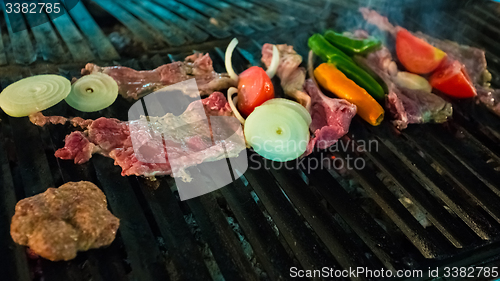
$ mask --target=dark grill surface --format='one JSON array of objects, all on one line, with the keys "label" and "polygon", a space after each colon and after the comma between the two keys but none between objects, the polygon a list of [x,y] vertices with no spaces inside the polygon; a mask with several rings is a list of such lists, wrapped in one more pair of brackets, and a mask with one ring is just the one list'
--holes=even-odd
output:
[{"label": "dark grill surface", "polygon": [[[371,269],[423,269],[448,266],[498,266],[500,262],[500,120],[480,105],[466,101],[455,103],[453,121],[443,124],[412,125],[399,135],[386,120],[380,127],[369,127],[356,117],[348,133],[339,143],[359,147],[363,142],[378,141],[378,149],[362,153],[354,149],[338,152],[321,152],[306,159],[361,157],[368,163],[363,170],[312,169],[302,168],[292,170],[273,167],[272,163],[250,152],[250,168],[239,180],[217,191],[185,202],[179,201],[173,178],[163,177],[154,182],[135,177],[122,177],[111,159],[95,155],[88,164],[78,165],[54,158],[55,150],[64,146],[64,136],[71,131],[71,127],[61,125],[39,128],[31,124],[27,118],[11,118],[0,111],[0,270],[2,280],[258,280],[290,279],[289,268],[320,269],[324,266],[340,269],[363,267]],[[363,4],[349,1],[289,0],[165,0],[143,1],[96,0],[79,4],[66,15],[57,18],[51,23],[35,26],[41,15],[12,16],[9,21],[2,19],[0,54],[0,80],[2,88],[23,77],[45,73],[57,73],[70,78],[79,76],[80,69],[89,61],[102,65],[119,64],[137,69],[151,69],[197,51],[209,51],[217,71],[224,71],[223,53],[228,42],[234,35],[242,39],[233,59],[236,71],[240,72],[251,65],[260,65],[260,46],[265,43],[291,43],[304,58],[307,53],[306,39],[314,32],[329,27],[347,28],[362,27],[356,8]],[[91,180],[107,194],[110,210],[122,220],[116,239],[110,247],[80,253],[72,262],[57,262],[28,258],[24,247],[16,246],[10,237],[9,226],[16,202],[67,181]],[[500,5],[493,2],[481,2],[460,7],[439,6],[439,11],[416,1],[400,1],[399,5],[370,0],[393,22],[415,31],[420,30],[430,35],[485,49],[494,87],[500,87],[500,46],[497,42],[500,35]],[[62,103],[46,111],[46,115],[80,116],[85,118],[112,117],[126,120],[129,103],[119,98],[113,106],[98,113],[82,114]],[[13,25],[27,25],[30,29],[17,33],[12,32]],[[129,44],[116,44],[116,38],[131,39]]]}]

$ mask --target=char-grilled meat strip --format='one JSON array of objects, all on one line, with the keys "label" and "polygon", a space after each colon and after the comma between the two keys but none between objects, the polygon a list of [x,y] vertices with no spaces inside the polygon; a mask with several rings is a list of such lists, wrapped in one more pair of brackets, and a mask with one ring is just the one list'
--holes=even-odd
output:
[{"label": "char-grilled meat strip", "polygon": [[[276,45],[280,54],[280,60],[276,75],[280,78],[282,87],[285,94],[301,104],[309,110],[311,101],[309,96],[303,91],[303,87],[306,77],[306,71],[304,67],[299,67],[302,62],[302,56],[296,53],[292,45],[281,44],[283,45]],[[273,45],[267,43],[262,46],[262,61],[268,68],[272,62],[273,52]]]},{"label": "char-grilled meat strip", "polygon": [[82,75],[98,72],[107,74],[113,78],[117,83],[119,87],[119,92],[124,98],[129,99],[136,100],[160,88],[194,78],[195,78],[199,89],[202,96],[207,96],[216,91],[226,89],[237,84],[225,73],[221,74],[214,71],[211,58],[208,53],[204,55],[197,53],[187,57],[183,62],[178,61],[163,65],[153,70],[143,71],[139,71],[126,67],[121,66],[101,67],[89,62],[82,71]]},{"label": "char-grilled meat strip", "polygon": [[29,119],[32,124],[42,127],[48,124],[55,124],[53,125],[59,124],[63,125],[69,122],[75,127],[79,127],[83,129],[85,129],[94,121],[89,119],[86,120],[82,118],[78,117],[68,118],[61,116],[44,116],[41,112],[37,112],[30,115],[29,114]]},{"label": "char-grilled meat strip", "polygon": [[312,79],[307,79],[304,85],[304,90],[311,96],[311,107],[310,111],[312,119],[310,130],[313,134],[313,136],[309,142],[305,155],[312,153],[315,148],[320,149],[325,149],[336,143],[338,140],[348,132],[352,118],[356,115],[357,109],[355,105],[343,99],[328,97],[322,93],[316,84]]},{"label": "char-grilled meat strip", "polygon": [[393,124],[400,130],[407,128],[408,124],[415,124],[432,122],[439,123],[446,122],[452,115],[452,105],[437,95],[420,90],[409,89],[399,86],[393,82],[397,71],[397,67],[389,50],[385,46],[379,50],[371,53],[366,57],[356,56],[355,59],[358,64],[378,75],[388,87],[388,94],[386,100],[386,105],[394,119]]},{"label": "char-grilled meat strip", "polygon": [[[116,119],[103,117],[93,121],[85,132],[76,131],[67,136],[65,142],[65,147],[56,151],[55,156],[62,159],[71,159],[80,164],[88,161],[93,153],[99,153],[115,160],[115,164],[122,168],[122,175],[133,175],[149,177],[160,175],[171,175],[173,172],[182,176],[183,180],[189,181],[190,177],[183,169],[205,162],[216,161],[228,157],[235,157],[246,148],[244,142],[234,141],[230,138],[214,142],[212,132],[216,131],[218,136],[225,135],[240,134],[243,140],[242,130],[238,130],[239,122],[210,121],[210,117],[219,116],[232,116],[232,112],[223,94],[219,92],[214,92],[207,98],[193,102],[188,107],[179,117],[169,113],[162,117],[148,117],[148,122],[141,122],[145,120],[136,120],[125,122]],[[174,172],[170,163],[175,159]],[[140,151],[140,155],[136,154],[134,147]],[[200,102],[204,110],[200,114]],[[209,122],[212,126],[207,126],[207,116]]]}]

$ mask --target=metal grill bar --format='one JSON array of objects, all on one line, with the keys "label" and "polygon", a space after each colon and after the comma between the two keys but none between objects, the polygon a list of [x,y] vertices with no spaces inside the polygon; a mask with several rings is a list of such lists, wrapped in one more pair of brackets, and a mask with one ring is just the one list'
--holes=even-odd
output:
[{"label": "metal grill bar", "polygon": [[408,264],[412,264],[411,258],[407,257],[407,254],[401,251],[399,246],[392,240],[388,237],[387,232],[382,229],[379,224],[373,221],[372,219],[344,189],[337,181],[333,180],[330,174],[325,170],[314,170],[307,174],[311,187],[316,188],[320,194],[320,197],[324,197],[328,202],[339,214],[370,249],[386,268],[392,270],[407,267],[402,261],[406,259]]},{"label": "metal grill bar", "polygon": [[410,146],[407,142],[394,138],[390,137],[391,133],[389,128],[383,126],[381,130],[370,130],[370,133],[374,134],[380,142],[384,144],[390,150],[415,174],[425,187],[427,187],[431,193],[440,199],[460,217],[480,237],[485,240],[490,239],[498,234],[498,229],[495,228],[490,221],[479,212],[468,202],[458,194],[453,184],[448,182],[423,159],[414,148]]},{"label": "metal grill bar", "polygon": [[154,2],[173,12],[181,14],[200,28],[204,30],[216,38],[225,38],[231,35],[227,27],[220,28],[210,21],[205,17],[199,14],[193,10],[179,3],[173,1],[167,0],[164,1],[154,0]]},{"label": "metal grill bar", "polygon": [[75,62],[76,61],[90,61],[96,58],[95,57],[85,39],[72,21],[66,10],[64,10],[65,14],[60,16],[56,18],[50,14],[49,15],[52,22],[60,34]]},{"label": "metal grill bar", "polygon": [[374,265],[367,261],[365,256],[345,233],[341,226],[333,220],[328,212],[318,204],[317,200],[312,193],[308,191],[307,185],[300,177],[296,171],[290,171],[284,168],[277,170],[272,167],[272,163],[266,160],[264,164],[271,168],[271,173],[278,183],[283,191],[319,237],[329,251],[334,254],[336,259],[343,268],[354,268],[357,266],[379,268],[378,264]]},{"label": "metal grill bar", "polygon": [[190,22],[180,17],[168,10],[154,3],[147,1],[136,1],[137,4],[141,5],[152,13],[155,14],[163,20],[168,23],[172,26],[179,27],[179,31],[186,34],[184,36],[188,38],[188,41],[193,41],[197,43],[202,42],[208,39],[209,35]]},{"label": "metal grill bar", "polygon": [[[391,192],[375,174],[373,171],[354,171],[354,172],[360,183],[370,197],[374,200],[399,228],[421,253],[425,258],[434,258],[443,257],[445,253],[444,245],[438,243],[435,238],[422,227],[414,218],[411,214],[397,199]],[[342,158],[346,159],[347,155],[341,153]]]},{"label": "metal grill bar", "polygon": [[[10,14],[4,17],[6,21],[10,39],[12,47],[12,51],[14,56],[15,62],[21,64],[30,64],[36,60],[36,54],[33,49],[26,27],[24,20],[20,14]],[[5,4],[2,1],[2,6],[4,15],[7,15]],[[13,32],[13,26],[19,27],[21,31],[17,32]]]},{"label": "metal grill bar", "polygon": [[263,265],[267,273],[272,280],[286,279],[286,272],[292,267],[297,266],[281,244],[262,213],[258,206],[254,201],[251,196],[249,188],[245,187],[245,184],[241,179],[221,189],[221,191],[228,204],[244,231],[256,255]]},{"label": "metal grill bar", "polygon": [[143,23],[138,20],[114,2],[103,0],[95,0],[94,2],[99,5],[108,12],[115,17],[133,33],[137,40],[141,42],[148,48],[154,48],[161,43],[159,42],[158,37],[145,27]]},{"label": "metal grill bar", "polygon": [[325,252],[324,247],[319,244],[314,237],[310,229],[308,229],[279,188],[270,174],[264,170],[255,168],[257,164],[252,161],[249,166],[249,170],[245,173],[245,177],[253,188],[258,197],[275,223],[288,245],[303,268],[314,268],[315,265],[326,264],[334,268],[340,268],[339,264],[336,262],[331,254]]},{"label": "metal grill bar", "polygon": [[[406,176],[411,174],[411,170],[406,168],[392,152],[388,148],[383,145],[378,145],[378,151],[366,152],[369,159],[388,176],[394,182],[398,185],[398,189],[404,192],[405,196],[407,197],[421,209],[425,211],[427,217],[447,238],[455,247],[461,248],[472,241],[472,234],[463,231],[464,225],[455,217],[445,210],[435,198],[424,193],[426,188],[421,185],[412,177]],[[368,143],[376,139],[370,135],[365,131],[359,130],[351,131],[350,136],[355,135],[357,140],[362,140]]]},{"label": "metal grill bar", "polygon": [[[2,255],[0,255],[0,268],[4,273],[7,281],[14,280],[26,281],[30,280],[28,264],[24,248],[14,243],[10,236],[10,230],[7,226],[0,229],[0,247],[2,250]],[[1,167],[0,172],[0,191],[2,195],[0,198],[0,224],[4,226],[10,225],[11,218],[14,214],[14,208],[17,201],[15,191],[15,187],[12,176],[12,172],[9,166],[8,154],[5,152],[9,151],[4,141],[7,139],[5,133],[0,132],[0,163]]]},{"label": "metal grill bar", "polygon": [[171,46],[179,46],[185,44],[186,42],[183,37],[171,30],[170,26],[168,26],[159,19],[149,13],[134,3],[130,2],[116,1],[113,5],[119,4],[125,9],[139,18],[146,23],[152,28],[163,35],[163,39]]},{"label": "metal grill bar", "polygon": [[27,13],[26,16],[32,32],[35,38],[37,45],[38,52],[42,54],[44,60],[54,62],[63,61],[67,61],[65,54],[57,36],[50,23],[45,13],[41,14],[37,13]]},{"label": "metal grill bar", "polygon": [[127,253],[127,258],[131,264],[133,274],[139,280],[168,280],[168,276],[165,270],[165,262],[162,257],[158,248],[155,237],[151,231],[146,219],[127,178],[121,176],[120,168],[113,166],[113,160],[100,157],[92,158],[92,163],[96,170],[97,179],[106,195],[112,211],[117,217],[121,218],[120,227],[120,232],[124,242]]},{"label": "metal grill bar", "polygon": [[177,269],[177,277],[181,280],[207,280],[211,279],[209,272],[204,263],[203,258],[187,226],[176,199],[172,193],[168,184],[163,180],[155,191],[145,185],[143,181],[139,180],[137,182],[142,194],[145,198],[152,214],[155,222],[158,226],[161,236],[165,238],[165,243],[168,250],[168,255],[167,259],[171,259],[174,267]]},{"label": "metal grill bar", "polygon": [[75,22],[79,27],[81,31],[86,37],[96,51],[100,59],[108,61],[114,60],[120,58],[117,52],[109,40],[104,34],[97,24],[91,16],[81,1],[79,1],[73,9],[69,10],[69,13]]}]

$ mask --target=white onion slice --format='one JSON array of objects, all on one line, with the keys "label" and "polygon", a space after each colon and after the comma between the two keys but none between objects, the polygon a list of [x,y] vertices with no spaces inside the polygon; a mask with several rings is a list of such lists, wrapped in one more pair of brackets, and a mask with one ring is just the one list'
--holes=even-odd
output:
[{"label": "white onion slice", "polygon": [[279,64],[280,59],[280,55],[279,51],[276,46],[277,45],[273,45],[273,55],[271,63],[269,66],[269,67],[266,72],[270,79],[272,79],[275,75],[277,71]]},{"label": "white onion slice", "polygon": [[260,155],[266,158],[274,161],[285,162],[298,158],[305,152],[310,138],[308,126],[301,115],[296,111],[290,107],[282,104],[266,104],[258,107],[248,116],[245,123],[244,132],[247,143]]},{"label": "white onion slice", "polygon": [[245,124],[245,120],[239,112],[236,106],[235,105],[237,102],[237,97],[233,100],[232,96],[238,93],[238,91],[236,88],[232,87],[228,89],[227,98],[232,111],[235,116],[240,122],[243,126]]},{"label": "white onion slice", "polygon": [[83,112],[93,112],[101,110],[110,106],[116,99],[118,95],[118,86],[116,81],[108,75],[103,73],[94,73],[92,74],[86,75],[76,81],[73,85],[70,93],[65,100],[72,107]]},{"label": "white onion slice", "polygon": [[308,126],[312,123],[312,119],[311,116],[304,106],[303,106],[299,103],[288,99],[282,98],[275,98],[270,100],[269,100],[262,104],[262,105],[275,104],[286,106],[298,113],[301,116]]},{"label": "white onion slice", "polygon": [[231,42],[229,44],[226,50],[225,57],[225,64],[226,70],[231,79],[238,81],[238,76],[235,72],[232,66],[232,56],[233,52],[236,47],[238,43],[238,42],[237,38],[233,38]]},{"label": "white onion slice", "polygon": [[6,88],[0,93],[0,106],[6,114],[15,117],[23,117],[46,109],[55,105],[65,98],[71,90],[71,82],[64,77],[57,75],[37,75],[17,81]]}]

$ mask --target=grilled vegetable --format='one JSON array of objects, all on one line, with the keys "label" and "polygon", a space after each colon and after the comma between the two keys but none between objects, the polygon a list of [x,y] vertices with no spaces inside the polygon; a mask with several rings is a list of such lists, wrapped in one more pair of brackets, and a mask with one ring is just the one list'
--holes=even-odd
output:
[{"label": "grilled vegetable", "polygon": [[381,46],[381,41],[373,38],[365,39],[358,39],[352,38],[336,32],[332,30],[327,30],[324,35],[325,39],[326,39],[333,45],[342,51],[346,54],[350,56],[357,55],[363,55],[368,53],[376,49]]},{"label": "grilled vegetable", "polygon": [[243,72],[239,75],[238,92],[238,97],[237,106],[243,116],[247,116],[258,106],[270,99],[274,98],[274,88],[270,78],[262,68],[257,66],[253,66]]},{"label": "grilled vegetable", "polygon": [[409,89],[422,90],[431,93],[432,89],[432,87],[427,80],[423,77],[416,74],[411,73],[403,71],[397,73],[396,77],[394,78],[394,82],[398,85]]},{"label": "grilled vegetable", "polygon": [[357,107],[357,114],[371,125],[376,126],[380,124],[384,117],[384,111],[380,104],[371,96],[369,95],[367,91],[359,86],[347,77],[333,64],[329,63],[323,63],[314,70],[314,75],[319,84],[326,89],[330,91],[340,98],[342,98],[356,105]]},{"label": "grilled vegetable", "polygon": [[280,162],[286,162],[297,158],[305,152],[310,138],[309,129],[309,125],[304,117],[311,118],[305,108],[299,104],[295,105],[289,104],[296,102],[280,100],[277,101],[273,100],[269,101],[258,107],[248,116],[245,123],[244,132],[247,143],[260,155],[267,159]]},{"label": "grilled vegetable", "polygon": [[69,105],[78,110],[85,112],[93,112],[101,110],[110,106],[116,99],[118,95],[118,84],[113,78],[106,74],[102,73],[94,73],[82,77],[73,84],[70,94],[65,99]]},{"label": "grilled vegetable", "polygon": [[286,106],[292,109],[301,115],[301,116],[307,124],[309,126],[312,122],[312,118],[310,114],[306,108],[299,103],[292,100],[287,99],[283,98],[275,98],[267,101],[262,105],[276,104]]},{"label": "grilled vegetable", "polygon": [[238,93],[238,89],[232,87],[228,89],[227,94],[227,99],[231,109],[232,110],[234,115],[240,122],[243,126],[245,124],[245,120],[241,115],[235,104],[236,103],[238,98],[233,99],[233,95]]},{"label": "grilled vegetable", "polygon": [[332,45],[320,34],[315,34],[309,38],[308,43],[310,49],[324,60],[334,65],[350,79],[354,81],[358,85],[364,89],[377,100],[383,100],[385,97],[385,93],[382,87],[371,75],[355,64],[353,60],[344,53]]},{"label": "grilled vegetable", "polygon": [[[231,61],[232,57],[232,53],[238,44],[238,40],[235,37],[228,46],[225,56],[225,63],[226,69],[231,78],[238,81],[238,91],[237,108],[243,117],[242,118],[247,116],[258,106],[270,99],[274,98],[274,88],[271,80],[276,73],[279,63],[279,52],[276,46],[273,46],[273,56],[272,61],[267,71],[260,67],[256,66],[251,67],[243,72],[238,76],[233,69]],[[234,108],[233,111],[237,111]]]},{"label": "grilled vegetable", "polygon": [[68,95],[71,90],[71,84],[69,80],[59,75],[37,75],[17,81],[6,88],[0,94],[0,106],[6,114],[15,117],[23,117],[46,109],[53,106],[63,100]]},{"label": "grilled vegetable", "polygon": [[329,61],[341,57],[347,60],[350,60],[350,57],[336,47],[331,44],[320,34],[313,34],[308,40],[308,45],[311,50],[324,61]]},{"label": "grilled vegetable", "polygon": [[424,40],[412,35],[407,29],[400,28],[396,36],[396,52],[399,60],[408,71],[419,74],[425,74],[434,71],[442,62],[446,55],[446,53],[428,43]]},{"label": "grilled vegetable", "polygon": [[457,61],[453,61],[453,62],[439,69],[432,74],[430,78],[430,83],[433,87],[446,94],[453,97],[458,98],[468,98],[473,97],[477,95],[476,90],[469,77],[465,69],[464,65]]}]

